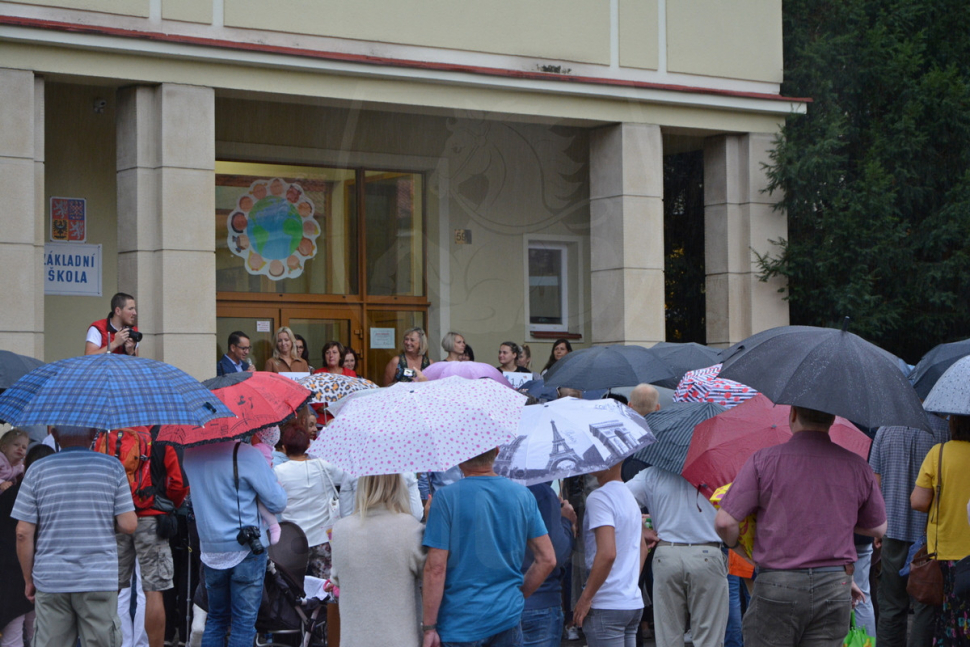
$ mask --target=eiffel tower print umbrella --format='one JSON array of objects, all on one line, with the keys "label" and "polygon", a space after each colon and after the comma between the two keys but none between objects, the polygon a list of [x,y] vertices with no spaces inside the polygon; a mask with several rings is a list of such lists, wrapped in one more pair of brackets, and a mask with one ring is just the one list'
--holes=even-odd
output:
[{"label": "eiffel tower print umbrella", "polygon": [[653,434],[643,417],[630,408],[612,399],[584,400],[568,397],[548,403],[523,407],[517,437],[510,443],[502,447],[494,466],[495,473],[527,485],[535,484],[606,469],[655,441]]}]

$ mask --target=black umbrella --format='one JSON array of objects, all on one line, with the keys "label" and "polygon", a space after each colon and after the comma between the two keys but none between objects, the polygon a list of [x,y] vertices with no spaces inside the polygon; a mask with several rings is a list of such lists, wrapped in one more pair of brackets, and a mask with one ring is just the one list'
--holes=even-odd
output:
[{"label": "black umbrella", "polygon": [[610,345],[579,350],[568,354],[553,365],[545,375],[545,385],[550,388],[567,387],[585,391],[635,385],[673,378],[673,372],[654,354],[647,349],[637,345]]},{"label": "black umbrella", "polygon": [[928,422],[917,394],[895,363],[894,356],[857,336],[844,330],[803,326],[789,326],[769,330],[736,344],[734,353],[726,357],[719,376],[750,385],[767,396],[772,402],[805,407],[841,416],[865,427],[896,425],[929,429]]},{"label": "black umbrella", "polygon": [[[787,336],[796,333],[807,333],[820,330],[836,330],[828,328],[820,328],[812,326],[781,326],[757,333],[719,352],[720,361],[726,363],[726,360],[733,358],[762,343],[769,339],[781,335]],[[882,348],[868,342],[870,347],[891,361],[898,370],[902,371],[902,366],[908,366],[902,359]],[[849,319],[847,316],[843,325],[843,330],[847,330]]]},{"label": "black umbrella", "polygon": [[725,407],[709,402],[679,402],[650,414],[645,417],[651,430],[657,439],[655,443],[633,454],[633,458],[647,464],[678,474],[682,471],[696,425],[727,410]]},{"label": "black umbrella", "polygon": [[647,350],[654,354],[670,368],[675,377],[657,381],[653,384],[669,388],[676,388],[683,375],[689,371],[707,367],[720,362],[720,352],[716,349],[704,345],[691,342],[687,343],[659,342]]},{"label": "black umbrella", "polygon": [[946,370],[958,360],[970,354],[970,339],[942,344],[936,346],[926,353],[913,370],[909,378],[920,398],[925,399],[936,383]]},{"label": "black umbrella", "polygon": [[4,350],[0,350],[0,389],[5,389],[10,387],[19,379],[32,370],[45,364],[45,363],[32,357],[30,357]]}]

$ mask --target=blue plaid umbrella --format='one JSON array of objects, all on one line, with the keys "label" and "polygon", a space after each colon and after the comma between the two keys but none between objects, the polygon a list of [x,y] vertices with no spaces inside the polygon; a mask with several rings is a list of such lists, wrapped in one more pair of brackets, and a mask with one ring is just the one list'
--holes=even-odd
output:
[{"label": "blue plaid umbrella", "polygon": [[65,359],[42,366],[25,375],[0,396],[0,419],[15,425],[45,424],[115,429],[133,426],[164,424],[184,424],[201,425],[214,418],[235,416],[209,389],[176,367],[153,360],[118,354],[99,354]]}]

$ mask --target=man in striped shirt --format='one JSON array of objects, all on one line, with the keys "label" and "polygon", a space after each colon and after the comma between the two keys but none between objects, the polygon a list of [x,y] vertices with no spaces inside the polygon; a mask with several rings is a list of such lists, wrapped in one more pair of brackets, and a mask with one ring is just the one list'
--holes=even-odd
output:
[{"label": "man in striped shirt", "polygon": [[37,461],[26,474],[12,512],[12,517],[17,519],[17,552],[26,584],[25,596],[35,603],[36,619],[33,647],[61,647],[74,644],[79,633],[82,647],[121,645],[120,623],[117,612],[118,566],[115,531],[130,534],[137,528],[137,519],[124,467],[116,458],[89,450],[98,430],[73,427],[60,427],[53,433],[62,447],[62,452]]}]

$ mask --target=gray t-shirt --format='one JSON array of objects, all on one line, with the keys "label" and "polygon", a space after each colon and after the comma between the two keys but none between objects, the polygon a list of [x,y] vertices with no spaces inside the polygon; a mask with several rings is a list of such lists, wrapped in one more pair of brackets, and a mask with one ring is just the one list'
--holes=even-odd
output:
[{"label": "gray t-shirt", "polygon": [[12,512],[13,518],[37,525],[33,575],[36,590],[47,593],[63,593],[117,590],[118,566],[115,532],[115,517],[134,508],[126,473],[120,461],[113,457],[80,448],[72,447],[38,461],[27,471]]},{"label": "gray t-shirt", "polygon": [[708,499],[699,493],[697,489],[681,476],[655,467],[650,467],[643,470],[625,484],[640,505],[649,510],[654,528],[662,541],[691,544],[715,542],[721,541],[714,529],[714,520],[716,511]]}]

